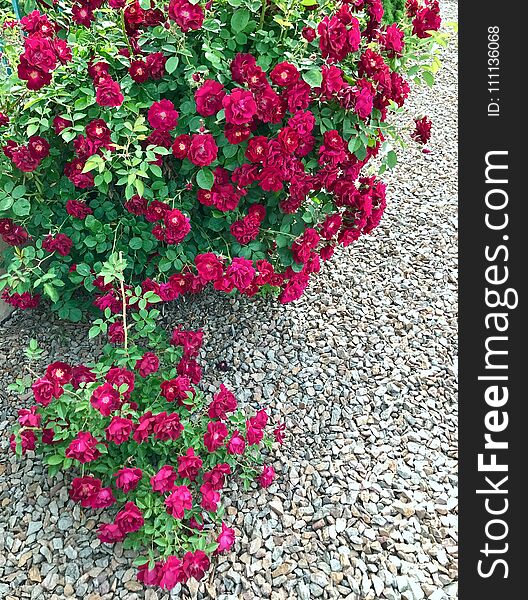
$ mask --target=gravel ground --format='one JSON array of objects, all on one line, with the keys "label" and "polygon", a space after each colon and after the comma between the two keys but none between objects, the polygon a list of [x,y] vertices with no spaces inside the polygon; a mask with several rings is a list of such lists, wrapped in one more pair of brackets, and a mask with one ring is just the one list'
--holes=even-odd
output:
[{"label": "gravel ground", "polygon": [[[0,471],[0,598],[8,600],[81,598],[89,600],[190,598],[299,600],[342,598],[353,600],[444,600],[457,597],[456,281],[457,237],[457,49],[454,39],[443,57],[443,66],[434,89],[416,90],[406,118],[425,112],[435,122],[429,155],[412,144],[389,178],[389,210],[376,234],[337,254],[297,304],[284,306],[208,293],[179,305],[170,316],[192,326],[205,324],[205,386],[214,389],[223,381],[251,406],[267,405],[276,419],[285,420],[289,429],[286,444],[273,463],[280,477],[271,488],[244,494],[234,488],[226,500],[238,537],[234,552],[220,559],[210,580],[170,595],[137,584],[129,553],[101,545],[95,537],[96,518],[68,502],[67,490],[59,477],[49,482],[37,457],[18,461],[6,450],[9,431],[21,401],[4,390],[27,361],[21,351],[33,336],[46,348],[45,362],[65,355],[75,362],[95,352],[78,327],[54,321],[44,312],[16,314],[0,328],[0,420],[2,424]],[[445,21],[456,21],[456,1],[442,1]],[[221,360],[231,368],[225,374],[214,367]]]}]

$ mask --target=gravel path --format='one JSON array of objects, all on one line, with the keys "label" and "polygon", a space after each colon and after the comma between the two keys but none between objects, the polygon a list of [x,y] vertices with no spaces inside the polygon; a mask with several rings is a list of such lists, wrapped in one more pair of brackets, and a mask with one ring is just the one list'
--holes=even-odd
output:
[{"label": "gravel path", "polygon": [[[457,193],[457,50],[454,39],[443,57],[443,66],[434,90],[423,89],[414,94],[407,118],[425,111],[435,123],[428,155],[412,144],[389,179],[389,210],[376,234],[337,254],[298,303],[284,307],[247,299],[231,299],[213,292],[179,305],[172,316],[189,325],[205,325],[205,386],[215,388],[223,381],[251,406],[268,405],[275,418],[287,421],[288,438],[274,465],[280,478],[270,489],[244,494],[234,489],[226,501],[239,537],[233,553],[219,560],[213,580],[170,595],[144,588],[136,582],[130,555],[119,548],[103,547],[95,537],[96,518],[70,503],[60,477],[49,482],[37,457],[18,461],[6,450],[9,431],[21,401],[4,390],[26,362],[22,350],[32,336],[46,349],[45,363],[64,355],[78,361],[94,352],[80,328],[50,321],[47,313],[16,314],[0,328],[0,421],[2,425],[0,471],[0,598],[5,600],[78,598],[85,600],[190,598],[300,600],[342,598],[353,600],[445,600],[457,597],[456,325]],[[445,21],[456,21],[457,2],[442,0]],[[214,367],[221,360],[231,368],[225,374]]]}]

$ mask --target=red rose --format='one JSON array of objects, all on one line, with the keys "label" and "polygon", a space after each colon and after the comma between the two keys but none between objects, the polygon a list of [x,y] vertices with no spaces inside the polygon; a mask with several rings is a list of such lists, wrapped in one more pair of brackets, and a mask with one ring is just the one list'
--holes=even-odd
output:
[{"label": "red rose", "polygon": [[[162,574],[164,568],[160,562],[155,563],[153,569],[149,568],[149,562],[139,566],[137,574],[137,580],[141,582],[145,585],[152,586],[162,586],[161,582],[162,580]],[[173,587],[178,583],[175,579]],[[165,564],[172,558],[177,558],[175,557],[170,557]],[[164,586],[166,589],[173,589],[166,586]],[[180,563],[179,559],[175,559],[179,562]]]},{"label": "red rose", "polygon": [[146,63],[149,75],[151,79],[155,80],[159,80],[166,74],[165,66],[167,59],[162,52],[155,52],[147,55],[146,59]]},{"label": "red rose", "polygon": [[141,469],[137,468],[123,468],[118,471],[114,476],[116,477],[116,487],[120,489],[125,493],[128,493],[136,488],[142,478],[142,473]]},{"label": "red rose", "polygon": [[158,129],[164,131],[170,131],[176,127],[179,115],[171,101],[166,99],[161,100],[153,103],[149,109],[148,114],[148,119],[149,123],[153,129]]},{"label": "red rose", "polygon": [[175,556],[169,556],[163,565],[159,567],[159,572],[155,572],[147,577],[151,578],[158,579],[160,587],[164,589],[171,590],[179,583],[186,581],[186,578],[182,570],[182,561]]},{"label": "red rose", "polygon": [[154,426],[154,437],[157,439],[162,441],[175,440],[179,438],[183,430],[180,420],[179,415],[176,413],[167,414],[165,411],[156,415],[156,420]]},{"label": "red rose", "polygon": [[153,429],[156,419],[156,417],[152,415],[152,411],[149,411],[143,415],[139,418],[139,422],[136,426],[133,436],[134,441],[138,443],[142,443],[143,441],[147,440],[153,431]]},{"label": "red rose", "polygon": [[126,536],[120,529],[118,525],[113,523],[109,524],[103,524],[99,526],[98,533],[98,539],[103,543],[107,543],[109,544],[123,541]]},{"label": "red rose", "polygon": [[223,262],[213,253],[206,253],[195,256],[195,264],[200,278],[204,281],[213,281],[220,278],[223,273]]},{"label": "red rose", "polygon": [[169,18],[177,23],[181,30],[185,33],[191,30],[197,30],[201,28],[204,18],[204,12],[202,8],[199,4],[192,4],[186,0],[171,0],[169,4]]},{"label": "red rose", "polygon": [[49,154],[50,145],[45,139],[39,136],[31,136],[28,141],[28,148],[30,153],[36,161],[40,161],[47,157]]},{"label": "red rose", "polygon": [[176,137],[172,145],[172,151],[174,156],[179,159],[183,159],[187,156],[190,146],[191,137],[187,134],[183,134]]},{"label": "red rose", "polygon": [[130,419],[114,416],[105,431],[107,440],[116,444],[119,445],[129,440],[134,425]]},{"label": "red rose", "polygon": [[203,475],[203,482],[209,484],[213,489],[218,490],[222,489],[225,484],[226,475],[231,474],[231,468],[229,464],[225,463],[218,464],[209,471],[205,472]]},{"label": "red rose", "polygon": [[210,116],[215,115],[218,111],[222,109],[222,101],[226,93],[222,84],[213,80],[206,80],[200,88],[195,93],[196,108],[198,113],[203,116]]},{"label": "red rose", "polygon": [[132,214],[137,215],[144,215],[147,209],[147,200],[144,198],[136,194],[136,195],[132,196],[129,200],[125,202],[124,206],[126,210]]},{"label": "red rose", "polygon": [[132,60],[129,69],[129,73],[132,79],[137,83],[143,83],[147,81],[149,77],[148,67],[145,61],[141,60]]},{"label": "red rose", "polygon": [[161,395],[169,402],[177,401],[181,405],[183,401],[188,399],[189,395],[193,393],[193,389],[188,378],[180,376],[170,380],[165,381],[161,383]]},{"label": "red rose", "polygon": [[245,447],[245,441],[241,434],[240,434],[238,430],[235,430],[226,445],[227,450],[228,454],[241,455],[244,453]]},{"label": "red rose", "polygon": [[18,77],[22,80],[27,81],[27,88],[30,90],[38,90],[51,82],[51,74],[39,68],[28,63],[26,59],[22,56],[17,68]]},{"label": "red rose", "polygon": [[247,82],[248,75],[251,70],[253,70],[256,65],[256,58],[250,54],[238,53],[232,61],[230,66],[232,77],[234,81],[241,84]]},{"label": "red rose", "polygon": [[287,62],[281,62],[274,67],[270,73],[270,77],[273,82],[277,85],[282,86],[288,86],[294,83],[299,80],[299,72],[295,66]]},{"label": "red rose", "polygon": [[226,122],[229,123],[240,125],[250,122],[257,112],[257,106],[253,94],[249,91],[236,88],[230,95],[226,95],[222,100],[222,104],[225,110],[225,114]]},{"label": "red rose", "polygon": [[312,42],[316,37],[316,30],[311,27],[307,27],[307,26],[303,28],[302,33],[303,38],[309,42]]},{"label": "red rose", "polygon": [[91,433],[80,431],[77,435],[70,443],[65,453],[66,458],[69,458],[77,460],[82,463],[86,463],[95,460],[100,456],[100,452],[96,447],[98,443],[97,439],[93,437]]},{"label": "red rose", "polygon": [[66,256],[70,253],[73,242],[66,234],[59,233],[54,236],[50,234],[43,240],[42,244],[42,248],[50,253],[55,252],[62,256]]},{"label": "red rose", "polygon": [[15,166],[20,170],[24,172],[31,172],[35,170],[39,165],[40,161],[33,156],[28,147],[24,146],[18,146],[12,154],[12,161]]},{"label": "red rose", "polygon": [[271,485],[275,478],[275,472],[273,466],[264,466],[262,473],[259,477],[258,480],[262,488],[266,488]]},{"label": "red rose", "polygon": [[202,167],[210,165],[217,158],[218,148],[212,134],[194,134],[191,139],[190,145],[187,157],[194,165]]},{"label": "red rose", "polygon": [[96,388],[92,393],[90,402],[93,408],[99,411],[104,416],[108,416],[121,406],[120,396],[118,391],[109,383],[105,383]]},{"label": "red rose", "polygon": [[260,163],[264,162],[267,154],[268,144],[268,139],[264,136],[255,136],[249,140],[245,154],[245,155],[251,162],[256,163]]},{"label": "red rose", "polygon": [[79,219],[84,219],[88,215],[93,213],[92,209],[83,201],[77,200],[68,200],[65,207],[68,214],[73,217]]},{"label": "red rose", "polygon": [[53,398],[59,398],[63,390],[59,384],[44,378],[38,378],[32,385],[32,389],[35,399],[35,401],[43,406],[49,405]]},{"label": "red rose", "polygon": [[218,508],[218,504],[220,500],[220,496],[219,492],[214,489],[211,485],[207,484],[200,485],[200,491],[202,495],[202,498],[200,506],[206,511],[215,512]]},{"label": "red rose", "polygon": [[187,478],[191,481],[195,480],[203,463],[200,457],[195,455],[193,447],[188,449],[185,455],[178,457],[178,475],[183,478]]},{"label": "red rose", "polygon": [[53,127],[56,134],[58,135],[65,129],[72,126],[72,121],[68,119],[61,117],[57,115],[57,116],[54,117],[53,122]]},{"label": "red rose", "polygon": [[0,128],[9,124],[9,117],[5,114],[0,111]]},{"label": "red rose", "polygon": [[46,377],[51,381],[59,385],[63,385],[71,381],[71,377],[72,371],[70,365],[61,361],[57,361],[49,365],[46,370]]},{"label": "red rose", "polygon": [[85,476],[83,477],[77,477],[73,479],[69,492],[70,497],[73,502],[81,503],[81,506],[89,508],[91,500],[102,488],[102,484],[100,480],[91,476]]},{"label": "red rose", "polygon": [[223,521],[221,527],[222,526],[221,532],[216,540],[218,546],[215,553],[221,553],[230,550],[234,544],[235,540],[235,533],[234,529],[227,527]]},{"label": "red rose", "polygon": [[106,146],[110,143],[110,137],[111,133],[108,127],[106,122],[102,119],[96,119],[88,123],[85,128],[88,138],[99,145]]},{"label": "red rose", "polygon": [[146,352],[142,358],[136,361],[135,368],[138,372],[141,377],[146,377],[149,375],[158,371],[160,363],[159,359],[154,352]]},{"label": "red rose", "polygon": [[115,81],[109,76],[98,82],[96,89],[96,103],[103,107],[120,107],[124,100],[119,83]]},{"label": "red rose", "polygon": [[213,401],[210,405],[208,411],[209,418],[214,418],[224,420],[227,418],[227,413],[232,412],[237,408],[237,401],[233,393],[224,386],[226,385],[220,384],[220,390],[214,396]]},{"label": "red rose", "polygon": [[204,552],[200,550],[196,550],[194,553],[188,552],[184,555],[183,560],[182,569],[187,579],[188,578],[193,578],[197,580],[201,580],[208,569],[210,565],[210,560]]},{"label": "red rose", "polygon": [[134,388],[135,384],[135,376],[133,372],[127,369],[123,368],[113,367],[108,372],[105,378],[108,383],[113,384],[116,388],[120,388],[124,384],[128,385],[126,390],[122,392],[124,398],[128,399]]},{"label": "red rose", "polygon": [[72,8],[72,17],[74,22],[79,25],[82,25],[89,28],[93,20],[95,20],[95,16],[92,10],[86,6],[77,4],[74,4]]},{"label": "red rose", "polygon": [[192,496],[187,486],[175,486],[172,492],[165,500],[166,509],[169,514],[178,519],[183,519],[184,515],[184,509],[191,510],[192,508]]},{"label": "red rose", "polygon": [[191,230],[189,218],[182,213],[177,208],[166,212],[164,216],[164,222],[166,229],[165,238],[168,243],[175,244],[182,242]]},{"label": "red rose", "polygon": [[253,266],[253,261],[239,257],[235,257],[226,272],[226,276],[239,291],[246,289],[253,281],[255,274],[255,270]]},{"label": "red rose", "polygon": [[162,493],[170,492],[174,488],[174,484],[177,478],[177,474],[172,466],[166,465],[160,469],[156,475],[152,476],[150,480],[152,489],[157,492]]},{"label": "red rose", "polygon": [[115,516],[115,523],[119,528],[121,532],[125,534],[137,531],[144,525],[144,519],[140,510],[133,502],[127,502],[122,510]]},{"label": "red rose", "polygon": [[25,50],[22,56],[26,60],[28,64],[38,68],[44,72],[49,73],[55,69],[57,65],[57,60],[56,55],[50,40],[42,37],[30,36],[25,39]]},{"label": "red rose", "polygon": [[35,404],[29,409],[18,409],[18,420],[19,424],[23,427],[30,427],[39,428],[41,421],[41,415],[37,412],[38,408]]},{"label": "red rose", "polygon": [[224,130],[224,135],[230,143],[235,145],[247,140],[251,134],[251,128],[248,124],[238,125],[227,123]]},{"label": "red rose", "polygon": [[204,444],[209,452],[214,452],[223,445],[224,441],[227,436],[228,432],[227,428],[225,424],[221,422],[214,422],[209,422],[207,427],[207,431],[204,435]]}]

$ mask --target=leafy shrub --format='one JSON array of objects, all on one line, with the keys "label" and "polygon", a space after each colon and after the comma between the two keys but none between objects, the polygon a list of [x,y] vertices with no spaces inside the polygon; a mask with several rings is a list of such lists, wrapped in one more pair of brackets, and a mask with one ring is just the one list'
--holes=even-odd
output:
[{"label": "leafy shrub", "polygon": [[384,22],[388,23],[392,23],[399,22],[404,15],[405,7],[405,0],[383,0],[384,14]]},{"label": "leafy shrub", "polygon": [[278,294],[282,303],[299,298],[322,259],[330,258],[337,244],[347,245],[377,227],[385,207],[385,186],[366,165],[373,156],[381,157],[381,172],[396,163],[394,144],[400,141],[400,131],[386,122],[389,114],[401,108],[409,92],[408,78],[432,84],[436,63],[433,55],[440,23],[437,0],[410,1],[408,18],[401,27],[382,25],[382,0],[362,0],[348,4],[325,1],[215,0],[206,4],[195,0],[157,0],[61,0],[39,4],[46,14],[32,11],[18,23],[6,14],[2,31],[4,50],[0,91],[0,134],[3,150],[0,160],[0,235],[13,248],[6,253],[7,274],[0,279],[4,300],[25,309],[37,305],[41,296],[50,300],[61,317],[79,321],[94,292],[103,294],[96,277],[111,252],[123,252],[127,265],[126,280],[154,291],[167,301],[208,284],[227,292]]},{"label": "leafy shrub", "polygon": [[[195,386],[199,382],[201,371],[196,359],[202,342],[202,332],[174,329],[170,340],[157,325],[159,298],[153,293],[125,287],[122,276],[123,261],[117,257],[112,264],[107,263],[106,280],[109,285],[115,277],[124,309],[118,318],[107,309],[105,318],[94,324],[95,331],[108,333],[112,343],[106,344],[102,357],[93,365],[71,365],[61,362],[50,363],[44,375],[32,383],[35,405],[19,410],[19,424],[12,438],[12,448],[20,454],[32,449],[42,454],[52,476],[61,469],[71,474],[70,498],[84,507],[111,512],[114,518],[99,527],[98,538],[105,543],[123,542],[125,547],[145,551],[137,560],[139,580],[169,589],[193,576],[199,580],[210,565],[210,555],[229,550],[235,539],[234,531],[222,520],[221,493],[231,475],[238,473],[246,490],[255,479],[265,488],[274,480],[273,466],[262,467],[262,451],[272,446],[267,413],[262,409],[249,418],[239,409],[234,395],[223,384],[210,403]],[[284,426],[278,425],[274,432],[275,439],[282,444]],[[34,343],[29,349],[34,357],[39,352]]]}]

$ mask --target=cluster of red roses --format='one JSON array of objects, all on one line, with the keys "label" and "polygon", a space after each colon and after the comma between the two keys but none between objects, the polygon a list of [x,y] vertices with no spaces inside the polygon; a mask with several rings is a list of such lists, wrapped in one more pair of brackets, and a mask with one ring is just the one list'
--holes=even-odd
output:
[{"label": "cluster of red roses", "polygon": [[9,158],[17,168],[24,172],[29,172],[33,171],[40,165],[41,161],[49,155],[50,145],[45,139],[39,136],[31,136],[25,145],[18,144],[12,140],[8,140],[3,149],[4,154]]},{"label": "cluster of red roses", "polygon": [[[126,536],[142,529],[146,518],[130,496],[134,491],[140,499],[149,494],[161,495],[164,512],[179,521],[183,521],[190,530],[203,531],[206,525],[205,514],[217,513],[220,501],[220,493],[233,469],[227,461],[212,463],[210,458],[219,451],[223,457],[244,455],[247,446],[259,446],[269,419],[263,409],[247,420],[244,434],[237,429],[228,430],[229,416],[237,410],[237,402],[233,393],[222,384],[203,416],[204,420],[203,446],[209,468],[204,468],[204,461],[194,447],[189,447],[176,458],[177,466],[165,464],[151,471],[152,465],[134,465],[134,451],[128,447],[129,459],[123,453],[116,455],[121,464],[106,487],[99,477],[86,474],[73,479],[70,489],[70,498],[85,508],[106,509],[118,503],[117,494],[125,497],[125,503],[112,522],[99,526],[98,538],[108,544],[124,541]],[[114,456],[113,448],[118,448],[129,442],[148,444],[150,438],[163,442],[174,442],[180,438],[184,429],[182,418],[193,411],[196,397],[193,384],[199,381],[200,371],[195,371],[196,378],[180,374],[172,379],[159,379],[160,359],[154,352],[147,352],[137,361],[133,370],[115,366],[107,371],[102,384],[89,387],[90,408],[107,420],[103,437],[81,428],[63,449],[65,458],[87,466],[101,456],[101,446],[105,446],[107,456]],[[59,361],[49,365],[44,375],[33,383],[32,388],[36,404],[18,412],[19,430],[17,435],[23,453],[36,448],[38,434],[43,445],[59,446],[63,436],[56,436],[57,423],[50,408],[54,400],[68,398],[70,388],[75,394],[75,403],[86,386],[97,381],[96,371],[84,365],[75,366]],[[137,578],[146,583],[170,589],[192,577],[200,579],[209,566],[209,557],[200,550],[185,553],[182,559],[172,556],[149,569],[147,564],[140,568]],[[161,397],[179,409],[170,413],[163,411],[154,414],[149,410],[136,419],[130,413],[141,409],[133,397],[137,375],[146,381],[149,376],[156,375]],[[174,330],[170,343],[183,349],[182,362],[195,360],[202,343],[202,331],[187,331],[179,327]],[[222,522],[222,529],[216,540],[216,554],[227,550],[234,544],[234,531]],[[265,466],[257,479],[262,487],[268,487],[276,477],[272,466]],[[285,424],[279,424],[274,431],[275,440],[283,444]],[[121,337],[117,328],[113,330],[114,341],[119,341]],[[17,448],[14,434],[11,438],[12,449]],[[40,411],[47,408],[45,422]],[[141,404],[141,390],[137,397]]]},{"label": "cluster of red roses", "polygon": [[440,28],[441,22],[439,3],[438,0],[425,0],[425,5],[421,6],[418,0],[407,0],[406,5],[407,14],[414,19],[412,20],[413,30],[413,34],[422,39],[430,37],[430,31],[436,31]]},{"label": "cluster of red roses", "polygon": [[19,78],[26,81],[29,90],[38,90],[51,82],[51,74],[59,64],[65,64],[72,59],[72,52],[64,40],[56,36],[59,27],[50,21],[46,15],[42,15],[39,11],[35,10],[21,19],[20,23],[23,31],[27,34],[24,39],[24,50],[17,68]]}]

